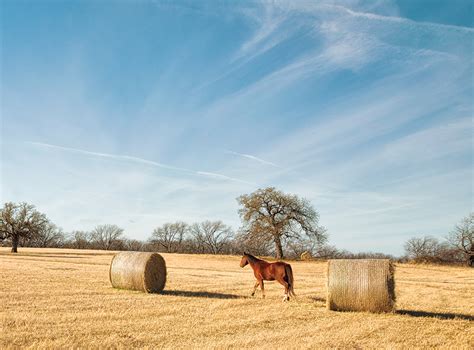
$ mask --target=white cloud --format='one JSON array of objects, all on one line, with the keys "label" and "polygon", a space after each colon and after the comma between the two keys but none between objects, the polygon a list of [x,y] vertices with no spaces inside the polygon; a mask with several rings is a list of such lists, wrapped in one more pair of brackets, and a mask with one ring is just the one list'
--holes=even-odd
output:
[{"label": "white cloud", "polygon": [[279,166],[274,163],[260,158],[253,155],[240,153],[232,151],[225,151],[226,153],[238,156],[252,160],[260,163],[265,165],[269,165],[277,168],[281,168]]},{"label": "white cloud", "polygon": [[72,148],[59,146],[46,143],[38,142],[26,142],[32,145],[51,149],[69,152],[97,157],[104,158],[112,159],[121,161],[132,162],[148,165],[165,169],[177,171],[189,174],[205,176],[206,177],[216,179],[232,181],[253,185],[256,184],[239,179],[231,177],[221,174],[203,171],[195,171],[183,168],[176,167],[141,158],[131,156],[123,155],[119,155],[104,153],[88,151]]}]

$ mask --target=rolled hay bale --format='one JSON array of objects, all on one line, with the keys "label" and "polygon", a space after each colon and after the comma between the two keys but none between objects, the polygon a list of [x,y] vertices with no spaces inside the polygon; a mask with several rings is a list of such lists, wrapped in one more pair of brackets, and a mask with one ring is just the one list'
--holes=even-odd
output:
[{"label": "rolled hay bale", "polygon": [[141,291],[148,293],[159,293],[164,289],[166,281],[166,266],[165,261],[161,255],[157,253],[137,252],[120,252],[113,257],[110,266],[109,275],[111,284],[114,288],[127,289]]},{"label": "rolled hay bale", "polygon": [[312,258],[312,256],[310,252],[306,251],[304,251],[300,256],[300,260],[311,260]]},{"label": "rolled hay bale", "polygon": [[335,259],[328,261],[327,282],[327,307],[329,310],[342,311],[366,311],[379,313],[393,311],[395,303],[395,294],[394,267],[390,260],[386,259]]}]

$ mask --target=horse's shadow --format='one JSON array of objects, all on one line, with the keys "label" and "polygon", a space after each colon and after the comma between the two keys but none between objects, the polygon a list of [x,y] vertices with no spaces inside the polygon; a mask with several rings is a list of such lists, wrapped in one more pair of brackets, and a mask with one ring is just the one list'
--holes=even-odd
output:
[{"label": "horse's shadow", "polygon": [[414,317],[429,317],[436,318],[444,320],[458,319],[463,320],[474,321],[474,316],[472,315],[461,314],[451,313],[441,313],[421,311],[409,310],[397,310],[396,312],[397,314],[406,315]]},{"label": "horse's shadow", "polygon": [[249,297],[239,295],[222,293],[211,292],[197,291],[175,290],[163,290],[160,294],[173,296],[190,297],[206,298],[217,299],[244,299]]}]

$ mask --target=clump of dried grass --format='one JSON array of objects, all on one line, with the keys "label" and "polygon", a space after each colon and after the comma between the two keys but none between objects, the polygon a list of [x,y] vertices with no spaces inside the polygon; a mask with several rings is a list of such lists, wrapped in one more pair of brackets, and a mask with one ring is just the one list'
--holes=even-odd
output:
[{"label": "clump of dried grass", "polygon": [[135,252],[120,252],[114,256],[111,262],[109,273],[110,280],[113,287],[118,288],[136,290],[151,293],[156,293],[160,292],[164,289],[166,281],[166,266],[165,261],[161,255],[157,253]]},{"label": "clump of dried grass", "polygon": [[328,310],[349,311],[389,312],[393,311],[395,302],[394,279],[394,267],[390,260],[386,259],[337,259],[328,261],[327,282],[327,306]]}]

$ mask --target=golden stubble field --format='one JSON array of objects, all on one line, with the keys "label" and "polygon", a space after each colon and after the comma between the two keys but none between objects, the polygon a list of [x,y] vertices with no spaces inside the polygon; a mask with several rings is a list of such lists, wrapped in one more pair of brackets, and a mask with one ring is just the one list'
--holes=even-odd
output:
[{"label": "golden stubble field", "polygon": [[398,264],[396,270],[397,312],[392,314],[344,313],[329,311],[325,309],[325,280],[326,262],[292,262],[295,278],[295,290],[299,298],[288,303],[282,303],[282,287],[275,282],[266,282],[267,299],[262,300],[259,291],[254,299],[249,296],[254,280],[250,267],[239,268],[240,256],[222,256],[164,254],[168,267],[168,280],[164,294],[151,294],[113,289],[108,280],[109,264],[112,257],[111,252],[57,249],[20,249],[20,254],[12,255],[7,248],[0,248],[0,348],[128,348],[132,347],[153,348],[232,348],[301,349],[338,348],[342,349],[379,348],[399,349],[432,348],[474,349],[474,269],[425,265],[421,266]]}]

